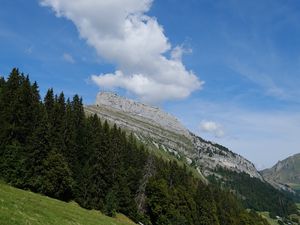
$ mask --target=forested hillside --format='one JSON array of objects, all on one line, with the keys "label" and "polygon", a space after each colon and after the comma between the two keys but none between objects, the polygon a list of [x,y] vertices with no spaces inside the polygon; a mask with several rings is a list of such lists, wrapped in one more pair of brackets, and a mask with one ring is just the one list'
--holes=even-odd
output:
[{"label": "forested hillside", "polygon": [[65,98],[63,93],[56,96],[50,88],[41,102],[37,83],[31,83],[28,77],[20,73],[17,69],[13,69],[7,79],[0,78],[0,176],[4,181],[22,189],[26,189],[65,201],[74,200],[83,207],[89,209],[99,209],[109,216],[113,216],[118,212],[125,214],[136,222],[140,221],[144,224],[175,225],[251,225],[269,224],[253,211],[248,212],[231,192],[222,190],[214,186],[204,184],[196,178],[185,168],[172,161],[165,161],[149,153],[145,147],[134,138],[115,126],[110,127],[106,121],[102,121],[96,116],[85,117],[81,98],[75,94],[72,100]]},{"label": "forested hillside", "polygon": [[233,190],[237,193],[236,194],[241,200],[246,208],[250,208],[259,211],[266,211],[270,212],[273,217],[277,216],[286,217],[289,215],[298,213],[297,207],[294,202],[294,200],[300,201],[299,196],[289,192],[277,190],[267,182],[263,182],[259,179],[250,177],[247,173],[239,173],[219,168],[217,170],[222,177],[223,178],[218,178],[214,176],[210,176],[208,179],[213,183],[226,189]]}]

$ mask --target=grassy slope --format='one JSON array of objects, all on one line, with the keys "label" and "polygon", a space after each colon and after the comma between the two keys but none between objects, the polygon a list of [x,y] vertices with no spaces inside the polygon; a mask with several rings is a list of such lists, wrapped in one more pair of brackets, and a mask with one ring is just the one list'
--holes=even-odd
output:
[{"label": "grassy slope", "polygon": [[41,224],[46,225],[50,224],[65,225],[113,225],[130,225],[135,224],[129,220],[129,219],[122,215],[118,215],[115,219],[106,216],[95,210],[87,210],[80,207],[75,202],[67,203],[27,191],[25,191],[12,187],[0,182],[0,224],[11,225],[24,225],[22,224],[39,225]]},{"label": "grassy slope", "polygon": [[260,212],[262,213],[258,213],[264,218],[268,220],[266,221],[268,221],[270,225],[278,225],[278,223],[276,219],[274,219],[270,218],[269,213],[270,212]]}]

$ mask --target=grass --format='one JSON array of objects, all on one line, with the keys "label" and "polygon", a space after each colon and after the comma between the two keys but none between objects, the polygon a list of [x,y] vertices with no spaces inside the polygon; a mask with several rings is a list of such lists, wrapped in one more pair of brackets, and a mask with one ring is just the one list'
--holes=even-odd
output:
[{"label": "grass", "polygon": [[278,223],[276,219],[274,219],[270,218],[269,213],[270,212],[259,212],[260,215],[267,220],[270,225],[278,225]]},{"label": "grass", "polygon": [[82,208],[73,202],[68,203],[47,197],[27,191],[22,190],[9,186],[0,181],[0,225],[41,225],[39,224],[47,225],[120,225],[131,225],[135,224],[123,215],[119,215],[115,218],[111,218],[104,215],[100,212],[95,210],[87,210]]}]

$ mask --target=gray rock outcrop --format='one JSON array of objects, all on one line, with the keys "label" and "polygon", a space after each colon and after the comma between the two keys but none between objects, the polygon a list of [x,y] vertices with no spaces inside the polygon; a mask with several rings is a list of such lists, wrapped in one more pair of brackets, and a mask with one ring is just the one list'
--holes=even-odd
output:
[{"label": "gray rock outcrop", "polygon": [[181,124],[177,118],[170,114],[156,107],[151,106],[128,99],[109,92],[100,92],[97,96],[95,105],[85,106],[85,110],[87,114],[97,114],[99,117],[117,125],[126,130],[134,133],[137,138],[144,143],[151,144],[156,148],[173,154],[185,158],[188,163],[193,165],[206,176],[214,173],[214,170],[219,167],[238,172],[244,172],[248,174],[252,177],[263,179],[257,171],[255,167],[252,163],[241,156],[220,145],[204,140],[191,132]]}]

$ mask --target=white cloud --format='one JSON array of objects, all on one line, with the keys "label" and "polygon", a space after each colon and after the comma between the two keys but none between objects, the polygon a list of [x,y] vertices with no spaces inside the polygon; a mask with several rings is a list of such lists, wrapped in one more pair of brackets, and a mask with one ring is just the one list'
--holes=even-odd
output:
[{"label": "white cloud", "polygon": [[82,38],[86,40],[88,44],[95,48],[98,54],[110,62],[116,64],[117,68],[117,72],[106,74],[94,75],[90,78],[102,88],[111,88],[118,87],[126,89],[139,97],[145,101],[152,102],[162,101],[172,99],[181,99],[187,97],[194,91],[201,88],[202,83],[193,72],[186,69],[181,59],[182,55],[185,51],[182,47],[172,47],[164,33],[163,27],[157,22],[156,18],[145,15],[150,9],[153,0],[108,0],[104,1],[94,0],[79,0],[75,1],[63,0],[42,0],[41,5],[50,7],[55,11],[57,16],[65,17],[72,21],[76,26]]},{"label": "white cloud", "polygon": [[73,56],[68,53],[64,53],[62,57],[64,61],[65,60],[66,62],[73,63],[71,64],[75,63],[75,61],[73,57]]},{"label": "white cloud", "polygon": [[224,136],[225,134],[221,125],[215,122],[211,121],[202,121],[200,124],[200,129],[204,132],[210,133],[214,135],[215,137],[220,138]]}]

